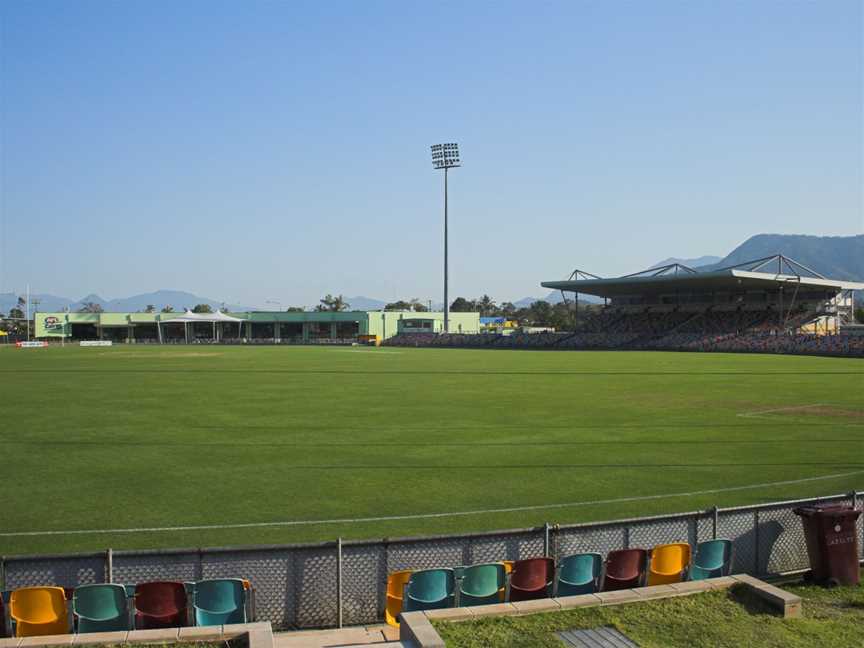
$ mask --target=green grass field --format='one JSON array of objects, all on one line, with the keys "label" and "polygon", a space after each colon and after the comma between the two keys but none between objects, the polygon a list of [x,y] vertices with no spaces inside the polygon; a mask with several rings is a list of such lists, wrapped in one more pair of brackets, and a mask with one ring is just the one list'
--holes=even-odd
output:
[{"label": "green grass field", "polygon": [[[98,549],[237,545],[474,531],[662,513],[864,489],[864,363],[856,360],[778,356],[615,352],[553,352],[314,347],[119,347],[107,348],[0,349],[0,478],[0,555]],[[567,506],[443,517],[216,529],[104,532],[99,530],[247,524],[417,515],[559,504]],[[823,477],[819,480],[686,496],[679,494]],[[669,497],[597,504],[587,502],[657,495]],[[80,534],[13,535],[28,532],[86,530]]]}]

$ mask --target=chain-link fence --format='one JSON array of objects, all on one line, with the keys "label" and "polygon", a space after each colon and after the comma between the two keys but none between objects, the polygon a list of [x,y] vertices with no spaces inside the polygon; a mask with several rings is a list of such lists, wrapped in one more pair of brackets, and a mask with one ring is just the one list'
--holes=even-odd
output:
[{"label": "chain-link fence", "polygon": [[[443,536],[242,548],[152,551],[110,551],[84,554],[0,557],[0,590],[39,585],[56,585],[68,587],[101,582],[133,583],[157,580],[191,581],[223,577],[241,577],[250,580],[255,590],[257,620],[271,622],[275,628],[311,628],[374,623],[383,620],[387,574],[396,570],[447,567],[544,556],[559,558],[579,552],[607,553],[612,550],[682,541],[695,545],[706,539],[727,538],[734,542],[732,573],[763,575],[806,569],[809,565],[802,524],[792,509],[807,504],[843,504],[857,506],[860,500],[855,493],[743,507],[691,512],[671,515],[561,526],[548,524],[543,527],[454,536]],[[864,520],[858,519],[859,549],[864,560]]]}]

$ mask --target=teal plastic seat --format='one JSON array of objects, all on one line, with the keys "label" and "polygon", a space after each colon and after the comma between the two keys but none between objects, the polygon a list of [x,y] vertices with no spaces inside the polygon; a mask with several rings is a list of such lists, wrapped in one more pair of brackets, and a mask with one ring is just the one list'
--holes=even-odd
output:
[{"label": "teal plastic seat", "polygon": [[193,604],[195,615],[195,624],[199,626],[208,626],[241,623],[247,623],[245,604],[246,596],[243,581],[239,579],[214,579],[195,582],[193,586]]},{"label": "teal plastic seat", "polygon": [[593,593],[599,590],[598,586],[602,570],[602,556],[597,553],[583,553],[565,557],[560,562],[560,569],[557,582],[557,596],[568,596]]},{"label": "teal plastic seat", "polygon": [[431,569],[413,572],[408,583],[403,607],[404,611],[414,611],[446,608],[453,606],[455,587],[455,581],[453,569]]},{"label": "teal plastic seat", "polygon": [[504,565],[500,563],[476,565],[464,568],[463,577],[460,587],[460,606],[471,606],[500,603],[499,592],[506,585],[506,573]]},{"label": "teal plastic seat", "polygon": [[77,632],[82,633],[120,631],[132,629],[127,600],[126,590],[123,585],[113,584],[95,584],[79,586],[73,591],[72,608],[77,624]]},{"label": "teal plastic seat", "polygon": [[728,575],[731,566],[732,550],[732,540],[718,539],[699,543],[690,571],[690,580],[700,580]]}]

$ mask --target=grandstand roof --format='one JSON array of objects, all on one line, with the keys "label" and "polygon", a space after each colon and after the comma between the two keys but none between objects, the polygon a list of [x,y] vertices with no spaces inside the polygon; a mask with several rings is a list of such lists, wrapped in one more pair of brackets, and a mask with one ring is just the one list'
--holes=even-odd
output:
[{"label": "grandstand roof", "polygon": [[[723,268],[700,272],[689,267],[677,264],[655,268],[616,278],[603,278],[578,270],[574,271],[567,280],[541,282],[542,287],[593,295],[606,298],[627,295],[654,294],[665,294],[679,292],[714,292],[777,289],[781,286],[797,285],[801,289],[824,290],[838,293],[845,290],[864,290],[864,283],[827,278],[783,255],[775,255]],[[776,272],[766,272],[762,268],[774,268],[776,263]]]},{"label": "grandstand roof", "polygon": [[187,309],[184,314],[168,319],[161,320],[161,324],[172,323],[195,322],[243,322],[243,319],[228,315],[219,310],[214,313],[195,313]]}]

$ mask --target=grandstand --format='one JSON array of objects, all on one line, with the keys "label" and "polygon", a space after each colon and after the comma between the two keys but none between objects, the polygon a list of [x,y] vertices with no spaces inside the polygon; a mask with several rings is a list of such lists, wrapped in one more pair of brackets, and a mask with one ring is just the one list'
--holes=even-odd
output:
[{"label": "grandstand", "polygon": [[[701,272],[680,264],[673,264],[614,278],[603,278],[576,269],[567,280],[542,282],[543,287],[560,290],[565,297],[572,295],[574,317],[571,331],[503,336],[437,336],[434,340],[415,335],[401,335],[389,341],[391,345],[414,346],[472,346],[502,348],[614,349],[756,352],[864,356],[864,338],[853,325],[854,291],[864,289],[864,283],[827,278],[787,257],[778,254],[729,267]],[[578,295],[588,295],[603,299],[603,306],[579,313]]]}]

